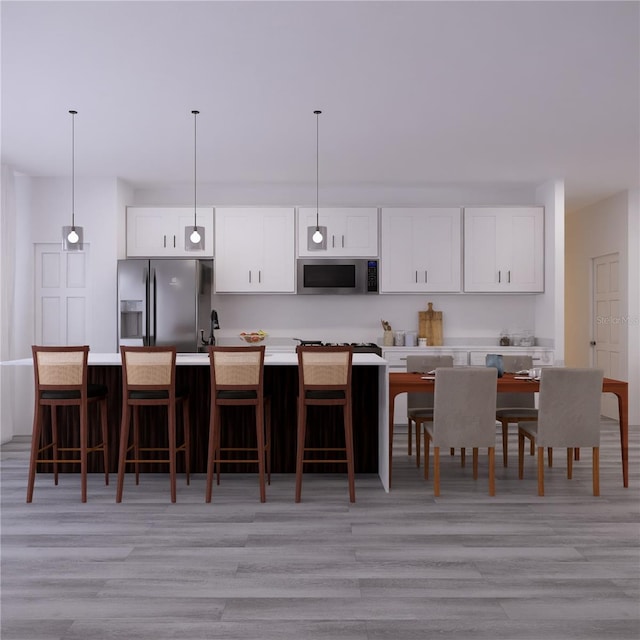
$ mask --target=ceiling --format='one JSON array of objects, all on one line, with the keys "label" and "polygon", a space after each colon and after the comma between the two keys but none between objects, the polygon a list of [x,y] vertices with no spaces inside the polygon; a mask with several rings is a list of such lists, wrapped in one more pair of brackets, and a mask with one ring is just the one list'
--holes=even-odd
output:
[{"label": "ceiling", "polygon": [[319,108],[319,173],[323,184],[406,186],[463,184],[537,184],[552,178],[564,178],[569,211],[640,184],[640,2],[154,2],[19,2],[1,1],[2,56],[2,161],[31,176],[70,176],[71,167],[71,108],[79,111],[75,119],[75,176],[119,177],[140,188],[186,184],[193,180],[194,136],[193,108],[200,110],[197,123],[198,180],[213,185],[314,184],[316,175],[316,121],[312,111]]}]

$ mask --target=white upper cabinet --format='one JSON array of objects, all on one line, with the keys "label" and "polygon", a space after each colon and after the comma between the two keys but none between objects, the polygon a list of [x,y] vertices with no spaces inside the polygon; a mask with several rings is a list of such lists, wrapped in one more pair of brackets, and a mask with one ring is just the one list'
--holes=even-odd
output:
[{"label": "white upper cabinet", "polygon": [[464,291],[469,292],[542,292],[544,288],[544,209],[540,207],[479,207],[464,209]]},{"label": "white upper cabinet", "polygon": [[378,208],[321,208],[319,215],[319,226],[328,228],[325,248],[315,249],[308,248],[315,245],[309,243],[309,227],[316,228],[316,208],[298,208],[298,255],[302,257],[311,257],[320,258],[324,256],[367,257],[378,257]]},{"label": "white upper cabinet", "polygon": [[186,207],[127,207],[126,227],[127,231],[127,257],[178,257],[209,258],[213,257],[214,240],[213,235],[213,208],[197,207],[197,226],[204,229],[204,238],[202,248],[186,249],[190,244],[189,239],[194,223],[194,209]]},{"label": "white upper cabinet", "polygon": [[215,209],[215,222],[216,226],[215,247],[216,257],[214,270],[215,290],[220,293],[293,293],[295,289],[295,253],[294,208],[247,208],[223,207]]},{"label": "white upper cabinet", "polygon": [[459,292],[461,288],[461,209],[449,208],[383,208],[381,219],[381,293],[424,292]]}]

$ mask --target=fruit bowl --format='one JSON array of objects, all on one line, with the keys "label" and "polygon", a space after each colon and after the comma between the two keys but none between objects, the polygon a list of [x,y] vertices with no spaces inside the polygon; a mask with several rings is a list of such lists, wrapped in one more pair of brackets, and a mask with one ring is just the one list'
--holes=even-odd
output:
[{"label": "fruit bowl", "polygon": [[246,342],[252,344],[258,343],[263,341],[267,337],[267,333],[261,330],[256,332],[242,332],[239,337]]}]

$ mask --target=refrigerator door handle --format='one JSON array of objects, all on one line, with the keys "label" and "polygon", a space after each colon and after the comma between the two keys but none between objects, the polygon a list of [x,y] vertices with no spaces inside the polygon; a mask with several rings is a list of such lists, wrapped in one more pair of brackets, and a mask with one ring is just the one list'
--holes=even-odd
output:
[{"label": "refrigerator door handle", "polygon": [[156,269],[151,269],[150,273],[149,292],[150,314],[149,341],[149,346],[155,346],[156,342],[157,322],[157,304],[156,300],[157,288]]}]

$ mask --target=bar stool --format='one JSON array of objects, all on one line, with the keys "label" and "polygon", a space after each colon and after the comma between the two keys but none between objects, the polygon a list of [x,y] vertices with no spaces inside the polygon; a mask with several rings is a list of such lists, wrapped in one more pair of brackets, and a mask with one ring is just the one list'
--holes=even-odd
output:
[{"label": "bar stool", "polygon": [[[32,502],[37,467],[38,463],[53,464],[54,484],[58,486],[58,464],[65,463],[80,464],[82,503],[87,501],[87,461],[89,453],[102,452],[105,477],[105,485],[109,484],[108,467],[107,388],[103,385],[87,383],[89,346],[64,346],[58,347],[32,346],[35,381],[35,404],[27,495],[27,504]],[[77,406],[79,410],[79,446],[59,446],[58,433],[57,410],[58,406]],[[94,404],[98,406],[100,414],[102,441],[94,446],[89,446],[88,406]],[[43,409],[49,405],[51,413],[51,442],[45,442],[43,427]],[[79,452],[79,457],[65,458],[60,455],[67,452]],[[42,457],[43,452],[52,451],[51,457]]]},{"label": "bar stool", "polygon": [[[211,401],[207,467],[206,502],[211,502],[213,475],[215,470],[217,483],[220,484],[220,467],[224,463],[258,464],[260,502],[266,502],[265,477],[265,458],[268,480],[270,484],[270,453],[271,427],[269,398],[264,396],[264,364],[265,346],[241,347],[218,347],[210,346],[208,350],[210,359]],[[222,416],[221,408],[226,406],[249,406],[254,408],[255,414],[256,447],[245,446],[221,446]],[[223,457],[223,453],[239,453],[241,452],[254,452],[256,457]],[[239,425],[230,425],[228,420],[227,425],[236,430]]]},{"label": "bar stool", "polygon": [[[326,464],[345,463],[347,468],[350,502],[355,502],[351,379],[353,350],[351,346],[334,346],[330,347],[308,346],[299,346],[297,350],[298,358],[299,389],[298,394],[296,479],[295,502],[300,502],[301,496],[303,467],[305,463],[315,463]],[[342,406],[345,438],[345,446],[341,448],[337,447],[306,447],[307,410],[308,406]],[[305,457],[306,452],[345,452],[345,458],[327,459],[309,458]]]},{"label": "bar stool", "polygon": [[[135,464],[136,484],[139,484],[139,464],[169,463],[171,502],[176,502],[176,461],[178,453],[184,453],[187,486],[190,484],[190,436],[188,390],[183,388],[176,388],[175,378],[176,368],[176,348],[171,346],[159,347],[133,347],[121,346],[123,393],[122,398],[123,405],[121,424],[116,502],[121,503],[126,464]],[[144,406],[163,406],[167,408],[168,447],[152,446],[140,447],[139,409]],[[178,404],[182,404],[182,416],[184,439],[182,445],[177,445],[176,426],[176,409]],[[164,452],[168,454],[167,458],[141,457],[141,453]],[[133,413],[133,442],[129,444],[131,413]],[[134,458],[127,457],[130,451],[134,452]]]}]

